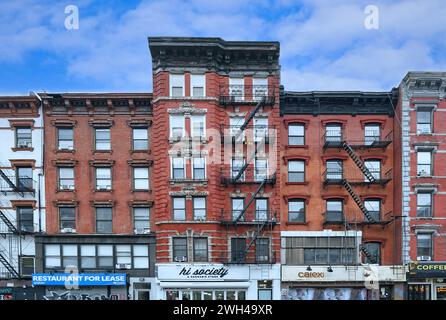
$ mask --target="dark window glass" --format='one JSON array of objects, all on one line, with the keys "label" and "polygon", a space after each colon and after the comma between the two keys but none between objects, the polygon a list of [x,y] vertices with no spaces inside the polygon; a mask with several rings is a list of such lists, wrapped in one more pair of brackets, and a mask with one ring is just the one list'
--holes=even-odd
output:
[{"label": "dark window glass", "polygon": [[18,207],[17,209],[18,213],[19,225],[19,229],[20,231],[29,232],[34,232],[33,212],[33,208],[31,207]]},{"label": "dark window glass", "polygon": [[296,199],[290,199],[288,202],[288,221],[291,222],[305,222],[305,202],[304,200]]},{"label": "dark window glass", "polygon": [[256,240],[256,262],[269,262],[270,254],[269,249],[270,251],[269,239],[265,238],[261,238]]},{"label": "dark window glass", "polygon": [[60,228],[61,230],[67,228],[76,229],[75,208],[76,207],[59,207],[60,221]]},{"label": "dark window glass", "polygon": [[105,234],[112,233],[112,208],[106,207],[97,207],[96,210],[96,232],[99,233],[103,233]]},{"label": "dark window glass", "polygon": [[194,258],[194,262],[207,262],[208,260],[208,247],[207,238],[194,238],[193,241]]},{"label": "dark window glass", "polygon": [[232,238],[231,241],[231,262],[244,262],[245,260],[246,240],[245,238]]},{"label": "dark window glass", "polygon": [[17,127],[16,130],[16,147],[19,148],[31,148],[32,146],[32,131],[30,127]]},{"label": "dark window glass", "polygon": [[187,247],[187,238],[174,238],[172,239],[173,245],[173,260],[176,261],[183,262],[188,260]]}]

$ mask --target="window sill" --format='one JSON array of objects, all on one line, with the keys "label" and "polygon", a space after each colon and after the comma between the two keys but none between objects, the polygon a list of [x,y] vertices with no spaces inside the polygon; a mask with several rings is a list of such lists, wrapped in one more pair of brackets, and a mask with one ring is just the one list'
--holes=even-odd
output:
[{"label": "window sill", "polygon": [[285,185],[307,185],[310,183],[308,182],[285,182]]},{"label": "window sill", "polygon": [[142,153],[151,154],[151,149],[143,149],[133,150],[134,149],[130,150],[130,154],[138,153]]},{"label": "window sill", "polygon": [[61,153],[69,153],[74,154],[75,152],[75,150],[73,149],[58,149],[54,150],[54,153],[58,154]]},{"label": "window sill", "polygon": [[107,190],[103,189],[105,190],[98,189],[94,189],[93,193],[94,191],[95,193],[98,192],[107,192],[111,193],[114,192],[114,189],[109,189]]},{"label": "window sill", "polygon": [[288,149],[307,149],[310,147],[307,145],[286,145],[285,148]]},{"label": "window sill", "polygon": [[176,184],[193,183],[197,183],[207,185],[208,181],[207,179],[171,179],[169,180],[170,184]]},{"label": "window sill", "polygon": [[414,219],[419,220],[432,220],[435,218],[433,217],[414,217]]},{"label": "window sill", "polygon": [[140,193],[138,192],[146,193],[150,193],[151,195],[152,191],[151,189],[135,189],[130,192],[135,193]]},{"label": "window sill", "polygon": [[434,177],[433,175],[418,175],[417,174],[416,179],[421,179],[426,178],[430,179]]},{"label": "window sill", "polygon": [[98,153],[110,153],[110,154],[114,152],[111,150],[92,150],[92,152],[93,154]]},{"label": "window sill", "polygon": [[56,193],[63,192],[75,192],[78,190],[74,189],[56,189]]},{"label": "window sill", "polygon": [[24,148],[14,147],[10,149],[14,152],[21,151],[27,151],[31,152],[35,150],[34,149],[33,147],[29,148],[29,147]]},{"label": "window sill", "polygon": [[308,225],[308,222],[291,222],[287,221],[289,222],[285,222],[286,225]]}]

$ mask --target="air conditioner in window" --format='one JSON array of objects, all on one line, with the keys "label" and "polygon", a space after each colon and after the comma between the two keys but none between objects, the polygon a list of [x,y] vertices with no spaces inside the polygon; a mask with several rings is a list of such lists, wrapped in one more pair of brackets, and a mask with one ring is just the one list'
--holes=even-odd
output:
[{"label": "air conditioner in window", "polygon": [[61,147],[60,150],[73,150],[73,146],[67,146],[65,147]]},{"label": "air conditioner in window", "polygon": [[429,175],[426,171],[422,170],[422,171],[418,173],[418,176],[425,177],[425,176],[429,176]]},{"label": "air conditioner in window", "polygon": [[174,259],[175,262],[185,262],[187,261],[187,257],[184,256],[180,257],[175,256]]},{"label": "air conditioner in window", "polygon": [[206,220],[206,218],[204,217],[198,217],[197,216],[196,221],[203,222],[207,221]]},{"label": "air conditioner in window", "polygon": [[98,190],[111,190],[111,186],[109,185],[105,185],[107,186],[98,186]]},{"label": "air conditioner in window", "polygon": [[116,264],[116,269],[131,269],[131,265],[129,264]]},{"label": "air conditioner in window", "polygon": [[74,185],[61,185],[61,189],[64,190],[74,190]]},{"label": "air conditioner in window", "polygon": [[62,228],[61,231],[61,233],[76,233],[76,229],[72,228]]},{"label": "air conditioner in window", "polygon": [[417,259],[417,261],[431,261],[432,257],[431,259],[431,256],[418,256]]},{"label": "air conditioner in window", "polygon": [[419,129],[417,130],[417,134],[430,134],[431,132],[431,130],[427,128],[422,128],[424,129]]},{"label": "air conditioner in window", "polygon": [[135,230],[134,228],[134,233],[137,234],[149,234],[150,232],[150,228],[136,228]]}]

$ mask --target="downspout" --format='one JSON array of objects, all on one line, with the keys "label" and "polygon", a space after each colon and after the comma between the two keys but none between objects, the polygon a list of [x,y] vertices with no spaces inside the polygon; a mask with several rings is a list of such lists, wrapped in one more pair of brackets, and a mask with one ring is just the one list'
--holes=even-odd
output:
[{"label": "downspout", "polygon": [[45,144],[44,140],[45,136],[44,113],[44,109],[43,111],[44,106],[42,98],[37,94],[37,93],[34,92],[30,93],[34,95],[39,99],[40,103],[39,105],[41,108],[41,161],[41,169],[38,175],[38,212],[39,230],[39,234],[43,233],[42,232],[42,208],[41,210],[42,205],[41,194],[42,182],[42,178],[44,175],[45,154],[44,151]]}]

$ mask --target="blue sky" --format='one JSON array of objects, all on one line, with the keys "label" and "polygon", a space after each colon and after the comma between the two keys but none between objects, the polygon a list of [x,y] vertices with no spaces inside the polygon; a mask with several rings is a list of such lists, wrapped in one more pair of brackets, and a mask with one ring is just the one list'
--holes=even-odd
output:
[{"label": "blue sky", "polygon": [[[147,36],[197,36],[220,37],[227,40],[278,40],[281,44],[282,82],[287,90],[387,90],[397,85],[408,71],[446,71],[446,0],[403,0],[399,1],[367,0],[301,0],[226,0],[222,1],[196,0],[107,1],[79,0],[60,1],[40,0],[0,0],[0,95],[26,94],[30,91],[65,92],[152,92],[151,59],[147,44]],[[67,30],[63,24],[66,17],[64,10],[67,5],[76,5],[79,9],[79,30]],[[379,28],[370,30],[364,27],[365,7],[374,4],[379,10]]]}]

